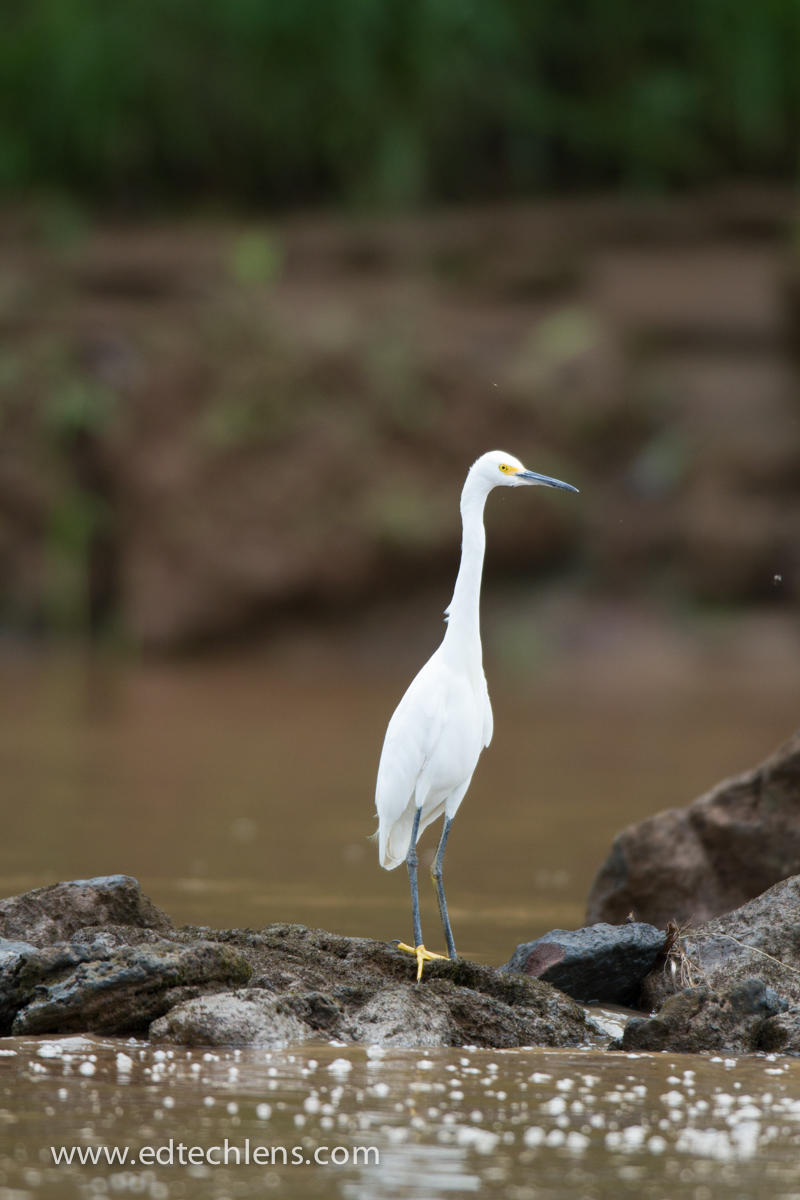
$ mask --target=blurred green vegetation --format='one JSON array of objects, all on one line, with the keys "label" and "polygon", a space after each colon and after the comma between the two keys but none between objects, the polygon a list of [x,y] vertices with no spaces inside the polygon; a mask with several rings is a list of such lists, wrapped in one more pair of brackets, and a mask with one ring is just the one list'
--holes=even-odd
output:
[{"label": "blurred green vegetation", "polygon": [[[5,6],[0,53],[0,189],[49,187],[91,202],[137,207],[213,197],[230,202],[286,204],[302,201],[384,204],[526,193],[549,188],[619,185],[655,189],[704,182],[741,173],[787,178],[797,173],[800,106],[800,3],[793,0],[680,0],[668,5],[639,4],[632,0],[496,0],[295,0],[289,5],[260,0],[30,0]],[[241,260],[248,274],[254,257],[248,247]],[[270,256],[257,269],[273,270]]]}]

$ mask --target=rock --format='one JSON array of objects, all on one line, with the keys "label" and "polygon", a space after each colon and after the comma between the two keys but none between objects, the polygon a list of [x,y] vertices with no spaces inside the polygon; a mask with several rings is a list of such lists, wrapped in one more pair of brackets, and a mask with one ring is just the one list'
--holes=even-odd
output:
[{"label": "rock", "polygon": [[660,964],[644,979],[642,1001],[658,1011],[650,1019],[631,1018],[618,1045],[624,1049],[735,1053],[779,1050],[786,1054],[800,1053],[800,942],[796,936],[800,924],[800,876],[782,881],[736,911],[681,934],[675,927],[669,933],[669,947]]},{"label": "rock", "polygon": [[22,895],[0,901],[0,937],[23,940],[37,946],[44,946],[70,938],[77,930],[93,926],[121,925],[141,927],[164,931],[172,928],[172,921],[143,894],[136,879],[123,875],[113,875],[84,880],[63,882],[33,890]]},{"label": "rock", "polygon": [[150,1032],[155,1039],[189,1044],[286,1045],[311,1037],[415,1046],[458,1045],[509,1047],[523,1045],[576,1046],[598,1042],[598,1034],[578,1005],[545,982],[462,961],[430,963],[421,986],[414,984],[414,963],[392,945],[313,930],[297,925],[275,924],[258,931],[176,927],[144,897],[134,879],[113,877],[46,888],[2,902],[7,940],[0,940],[0,1033],[31,1034],[88,1031],[117,1034]]},{"label": "rock", "polygon": [[680,934],[673,930],[672,944],[663,964],[652,971],[643,983],[643,998],[650,1008],[656,1008],[669,996],[689,986],[701,985],[712,990],[722,989],[752,977],[759,977],[794,1004],[800,1004],[800,943],[796,934],[800,925],[800,875],[778,883],[737,910]]},{"label": "rock", "polygon": [[685,808],[665,811],[623,831],[616,837],[609,856],[593,882],[588,901],[587,922],[622,923],[632,911],[637,918],[664,927],[669,921],[698,923],[736,909],[778,881],[800,872],[800,732],[757,768],[723,782]]},{"label": "rock", "polygon": [[423,996],[415,995],[416,984],[400,984],[390,991],[378,993],[360,1007],[347,1023],[347,1032],[350,1040],[392,1046],[434,1047],[451,1044],[450,1025],[446,1002],[435,992],[428,992]]},{"label": "rock", "polygon": [[281,1048],[304,1041],[313,1034],[312,1029],[288,1010],[282,1001],[259,989],[241,989],[233,992],[224,992],[190,999],[173,1007],[167,1014],[154,1021],[150,1029],[150,1036],[155,1040],[179,1043],[183,1045],[227,1045]]},{"label": "rock", "polygon": [[[427,964],[423,986],[415,985],[411,959],[387,944],[365,939],[344,937],[296,925],[276,924],[259,931],[180,930],[181,935],[202,933],[234,944],[246,954],[253,970],[248,993],[257,987],[282,1000],[281,1014],[292,1013],[313,1036],[401,1046],[475,1045],[501,1048],[523,1045],[577,1046],[597,1039],[581,1008],[549,985],[462,960]],[[216,1014],[236,1044],[269,1045],[273,1033],[262,1034],[251,1010],[234,1005]],[[189,1018],[168,1016],[151,1031],[160,1039],[180,1041],[183,1036],[196,1037],[198,1005],[187,1005]]]},{"label": "rock", "polygon": [[787,1055],[800,1056],[800,1006],[795,1005],[785,1011],[763,1021],[756,1032],[753,1049],[766,1053],[779,1053]]},{"label": "rock", "polygon": [[510,959],[500,970],[527,974],[546,981],[581,1003],[612,1003],[633,1007],[637,1006],[643,981],[665,946],[665,932],[645,923],[632,922],[616,926],[601,923],[573,931],[554,930],[533,941],[517,946]]},{"label": "rock", "polygon": [[693,987],[670,997],[663,1005],[656,1016],[646,1019],[634,1018],[628,1021],[621,1039],[612,1047],[623,1050],[666,1051],[673,1053],[692,1053],[705,1052],[733,1054],[750,1052],[762,1048],[762,1031],[767,1019],[788,1009],[787,1002],[759,978],[751,978],[718,991],[703,987]]},{"label": "rock", "polygon": [[22,978],[25,965],[36,952],[36,948],[30,943],[0,939],[0,1034],[8,1033],[16,1013],[25,1002],[29,992]]},{"label": "rock", "polygon": [[64,1033],[89,1030],[109,1034],[142,1032],[174,1002],[173,988],[220,986],[246,982],[251,972],[243,956],[230,947],[204,942],[185,947],[164,942],[156,945],[124,947],[109,952],[101,943],[85,946],[61,944],[34,953],[25,961],[24,970],[29,989],[11,1027],[12,1034]]}]

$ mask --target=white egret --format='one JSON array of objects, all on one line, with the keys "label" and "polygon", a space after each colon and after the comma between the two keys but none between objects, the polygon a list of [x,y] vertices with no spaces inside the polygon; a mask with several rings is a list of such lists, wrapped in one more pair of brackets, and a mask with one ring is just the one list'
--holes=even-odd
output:
[{"label": "white egret", "polygon": [[453,819],[464,797],[483,748],[490,744],[493,730],[492,712],[483,668],[479,618],[479,600],[485,547],[484,508],[488,493],[497,486],[540,485],[578,492],[571,484],[525,469],[517,457],[495,450],[482,455],[470,468],[461,494],[462,538],[461,559],[452,599],[446,611],[447,627],[442,643],[412,681],[389,722],[379,764],[376,792],[380,865],[389,870],[406,861],[411,889],[414,946],[400,942],[398,947],[416,957],[418,981],[425,961],[447,957],[427,950],[422,941],[417,878],[417,842],[424,829],[444,813],[444,825],[432,869],[449,958],[457,958],[442,881],[442,862]]}]

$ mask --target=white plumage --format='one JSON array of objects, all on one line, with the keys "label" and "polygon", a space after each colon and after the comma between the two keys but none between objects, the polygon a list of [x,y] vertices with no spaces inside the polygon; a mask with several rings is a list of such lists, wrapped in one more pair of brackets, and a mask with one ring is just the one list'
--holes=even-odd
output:
[{"label": "white plumage", "polygon": [[433,871],[449,954],[456,957],[441,877],[441,862],[451,822],[469,786],[481,752],[491,741],[494,724],[482,660],[479,617],[480,588],[485,545],[483,514],[486,498],[493,487],[537,484],[576,491],[570,484],[526,470],[516,457],[494,450],[480,457],[469,470],[461,495],[462,554],[453,596],[447,611],[447,628],[442,643],[412,681],[388,724],[378,771],[376,797],[380,865],[391,870],[406,861],[411,883],[415,946],[399,945],[417,956],[419,979],[424,961],[435,956],[423,948],[420,930],[416,874],[416,843],[424,829],[444,813],[445,823]]},{"label": "white plumage", "polygon": [[389,722],[380,761],[376,793],[376,805],[379,817],[379,862],[385,869],[392,869],[404,862],[408,853],[415,807],[422,807],[418,836],[444,812],[452,819],[468,787],[482,749],[490,744],[492,733],[492,712],[483,671],[469,673],[448,662],[442,645],[414,678]]}]

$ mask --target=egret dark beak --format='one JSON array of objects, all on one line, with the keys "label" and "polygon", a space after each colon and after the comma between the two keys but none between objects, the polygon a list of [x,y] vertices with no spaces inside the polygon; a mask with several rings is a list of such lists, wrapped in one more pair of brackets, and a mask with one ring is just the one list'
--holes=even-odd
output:
[{"label": "egret dark beak", "polygon": [[548,476],[527,470],[522,470],[517,473],[517,479],[524,480],[527,484],[546,486],[578,493],[579,489],[570,484]]}]

